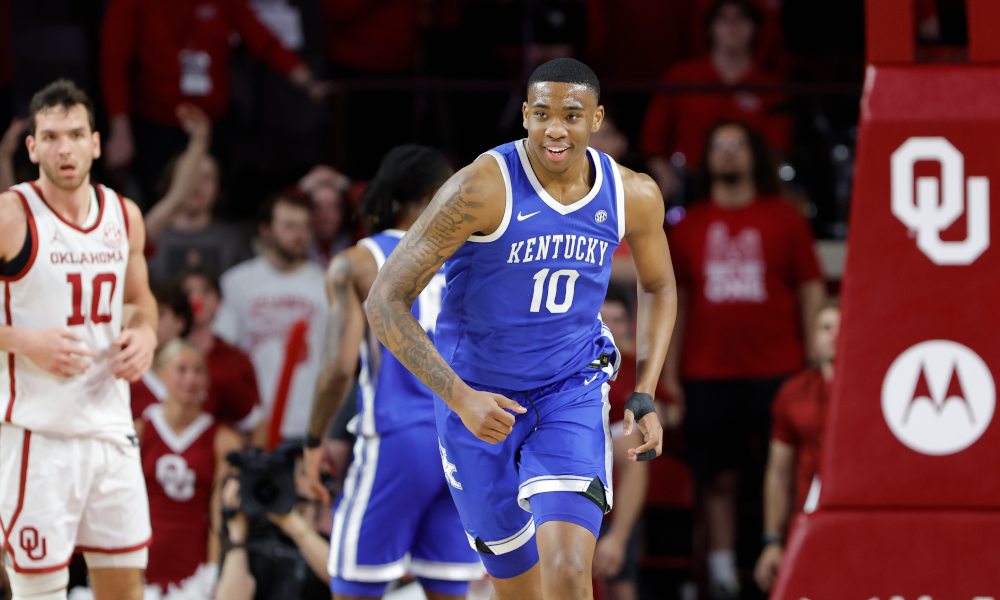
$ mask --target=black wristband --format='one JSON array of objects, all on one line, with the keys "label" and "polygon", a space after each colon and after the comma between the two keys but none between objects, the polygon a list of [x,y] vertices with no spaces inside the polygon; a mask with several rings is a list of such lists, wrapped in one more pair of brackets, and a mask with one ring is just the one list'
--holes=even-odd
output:
[{"label": "black wristband", "polygon": [[307,434],[303,444],[306,449],[311,449],[319,447],[322,443],[322,438],[309,434]]},{"label": "black wristband", "polygon": [[631,410],[634,416],[636,422],[648,414],[655,412],[655,409],[652,396],[644,393],[634,392],[627,401],[625,405],[625,410]]},{"label": "black wristband", "polygon": [[785,541],[785,536],[779,533],[775,533],[765,532],[762,538],[763,546],[767,546],[771,544],[778,544],[784,547]]}]

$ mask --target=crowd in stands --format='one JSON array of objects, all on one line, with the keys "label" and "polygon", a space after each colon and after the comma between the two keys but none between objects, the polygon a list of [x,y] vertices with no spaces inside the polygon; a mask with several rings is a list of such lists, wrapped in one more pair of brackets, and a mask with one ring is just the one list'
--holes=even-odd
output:
[{"label": "crowd in stands", "polygon": [[[252,551],[227,455],[243,448],[295,444],[305,438],[323,352],[328,308],[325,275],[330,259],[366,235],[354,211],[381,157],[397,143],[419,141],[441,147],[457,168],[491,146],[518,135],[521,95],[438,96],[375,86],[342,97],[337,82],[417,78],[519,79],[545,59],[572,55],[591,63],[603,80],[661,82],[672,88],[609,98],[607,118],[591,144],[621,163],[654,176],[669,206],[667,231],[679,292],[678,320],[656,401],[667,434],[667,455],[649,464],[628,461],[619,422],[615,444],[615,509],[608,516],[595,552],[594,572],[601,598],[682,597],[685,581],[697,581],[711,599],[759,598],[774,583],[791,517],[816,490],[824,406],[829,394],[839,313],[825,298],[826,286],[814,248],[814,230],[778,168],[796,154],[796,118],[791,97],[779,88],[802,64],[785,46],[781,0],[580,0],[517,2],[478,0],[109,0],[92,4],[104,14],[94,60],[98,76],[88,87],[101,99],[103,146],[99,177],[137,200],[145,213],[149,271],[160,313],[156,367],[132,387],[133,414],[141,441],[155,532],[147,578],[151,598],[181,588],[223,598],[326,598],[329,510],[295,472],[302,502],[289,514],[270,517],[285,542],[300,553],[283,567],[262,560]],[[635,371],[634,271],[626,243],[614,256],[613,280],[602,313],[624,357],[619,377],[611,389],[612,418],[621,417]],[[0,190],[34,176],[19,157],[28,120],[14,118],[0,141]],[[327,432],[331,473],[342,474],[350,457],[350,401]],[[0,43],[0,116],[17,114],[13,54]],[[681,572],[680,579],[658,579],[665,569],[644,558],[660,537],[689,539],[666,569]],[[645,520],[669,487],[688,521]],[[470,31],[468,23],[507,18],[514,6],[516,32]],[[272,571],[298,565],[297,588],[275,589]],[[9,25],[15,0],[0,0],[0,39]],[[526,40],[520,24],[531,21],[538,35]],[[932,14],[919,24],[933,34]]]}]

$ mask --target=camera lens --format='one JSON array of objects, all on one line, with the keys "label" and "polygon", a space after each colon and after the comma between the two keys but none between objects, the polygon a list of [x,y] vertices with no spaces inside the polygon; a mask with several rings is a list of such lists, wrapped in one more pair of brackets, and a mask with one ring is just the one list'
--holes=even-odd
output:
[{"label": "camera lens", "polygon": [[274,479],[264,479],[257,483],[253,490],[253,498],[263,506],[268,506],[274,503],[280,495],[280,488]]}]

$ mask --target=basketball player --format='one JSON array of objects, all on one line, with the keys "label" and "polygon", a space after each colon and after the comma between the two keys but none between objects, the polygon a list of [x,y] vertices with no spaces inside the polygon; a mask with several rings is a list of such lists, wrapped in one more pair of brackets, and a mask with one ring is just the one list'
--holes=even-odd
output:
[{"label": "basketball player", "polygon": [[[319,437],[348,394],[360,355],[361,365],[354,459],[334,510],[329,571],[335,599],[382,597],[390,581],[409,573],[418,577],[430,600],[465,598],[470,580],[482,578],[485,573],[475,551],[468,545],[441,463],[435,428],[434,394],[375,339],[364,339],[364,314],[362,308],[378,272],[400,240],[453,171],[443,154],[425,146],[407,145],[393,148],[384,158],[377,175],[366,187],[359,211],[371,236],[334,257],[327,275],[330,302],[325,357],[314,400],[306,453],[307,467],[313,489],[325,498],[326,490],[318,483]],[[411,309],[426,335],[433,335],[444,286],[444,273],[438,273],[421,293]]]},{"label": "basketball player", "polygon": [[31,160],[39,165],[39,178],[0,194],[0,266],[4,306],[0,336],[0,521],[3,527],[4,561],[15,600],[65,600],[69,575],[67,567],[75,547],[84,553],[97,600],[142,598],[141,578],[151,534],[147,497],[129,403],[129,381],[137,381],[150,366],[156,342],[157,306],[148,286],[142,215],[136,205],[105,186],[90,184],[90,170],[101,149],[90,99],[70,81],[58,80],[36,93],[30,104],[31,126],[27,146]]},{"label": "basketball player", "polygon": [[[637,424],[645,440],[627,451],[631,460],[652,458],[662,450],[662,430],[653,409],[652,397],[670,338],[676,310],[675,284],[663,225],[664,205],[653,179],[621,167],[587,144],[603,119],[597,78],[586,65],[571,59],[557,59],[541,65],[528,81],[528,97],[521,110],[528,137],[493,149],[449,179],[381,268],[366,305],[371,329],[394,355],[437,394],[436,416],[442,459],[469,542],[478,549],[500,599],[591,599],[591,564],[602,516],[611,506],[612,446],[607,395],[618,358],[611,336],[598,317],[611,273],[611,255],[624,237],[630,245],[638,278],[638,329],[636,390],[625,405],[623,430],[629,435]],[[411,305],[445,262],[447,289],[432,342],[411,311]]]}]

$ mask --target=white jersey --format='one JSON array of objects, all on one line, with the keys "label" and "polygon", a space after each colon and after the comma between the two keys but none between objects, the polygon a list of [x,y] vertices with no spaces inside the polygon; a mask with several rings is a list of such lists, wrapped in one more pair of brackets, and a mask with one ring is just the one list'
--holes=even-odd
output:
[{"label": "white jersey", "polygon": [[324,269],[309,261],[294,272],[281,272],[272,267],[264,257],[258,257],[235,266],[225,273],[220,280],[223,302],[213,325],[214,332],[221,338],[247,352],[254,366],[261,398],[272,420],[275,416],[271,415],[283,367],[289,358],[286,354],[290,330],[297,321],[306,321],[306,356],[294,365],[281,430],[283,438],[300,438],[306,436],[315,386],[321,367],[328,309]]},{"label": "white jersey", "polygon": [[128,221],[123,198],[110,189],[99,185],[92,189],[90,215],[82,227],[69,223],[51,209],[32,182],[11,187],[21,198],[27,214],[32,250],[28,264],[14,277],[0,278],[3,288],[3,324],[33,330],[62,327],[82,338],[81,346],[96,353],[91,365],[82,375],[66,378],[45,371],[23,356],[0,351],[0,416],[4,421],[29,430],[61,436],[96,438],[127,445],[134,434],[128,382],[114,377],[110,361],[114,351],[112,345],[122,329],[123,298],[129,253]]}]

